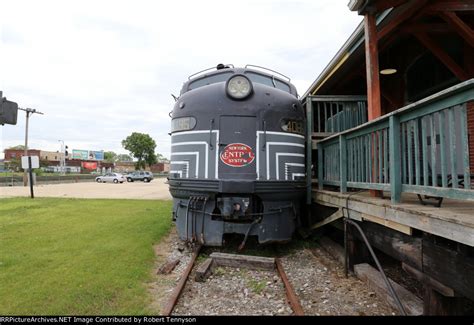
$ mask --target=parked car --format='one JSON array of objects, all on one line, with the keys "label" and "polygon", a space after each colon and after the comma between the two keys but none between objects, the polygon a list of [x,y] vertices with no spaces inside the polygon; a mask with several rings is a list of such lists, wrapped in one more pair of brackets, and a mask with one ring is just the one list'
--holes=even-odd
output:
[{"label": "parked car", "polygon": [[123,183],[126,179],[124,175],[117,173],[107,173],[107,174],[100,176],[99,176],[95,178],[96,182],[101,183],[111,182],[116,183]]},{"label": "parked car", "polygon": [[151,172],[145,171],[136,171],[126,175],[126,178],[128,182],[139,181],[150,182],[152,179],[153,181],[153,175]]}]

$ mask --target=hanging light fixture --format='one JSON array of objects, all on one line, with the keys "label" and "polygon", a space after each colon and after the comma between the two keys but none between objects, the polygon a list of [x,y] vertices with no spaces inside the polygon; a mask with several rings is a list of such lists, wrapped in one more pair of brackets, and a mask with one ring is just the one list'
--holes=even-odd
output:
[{"label": "hanging light fixture", "polygon": [[382,70],[380,70],[380,74],[385,75],[389,75],[393,74],[397,72],[397,69],[393,68],[386,68]]}]

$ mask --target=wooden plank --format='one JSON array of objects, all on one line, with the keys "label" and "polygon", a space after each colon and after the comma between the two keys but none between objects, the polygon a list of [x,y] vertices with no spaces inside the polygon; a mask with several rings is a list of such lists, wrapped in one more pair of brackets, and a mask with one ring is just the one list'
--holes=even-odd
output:
[{"label": "wooden plank", "polygon": [[371,134],[373,138],[373,144],[372,146],[373,150],[371,160],[373,160],[372,172],[371,173],[373,176],[370,182],[376,182],[380,175],[378,175],[378,168],[379,164],[378,159],[378,152],[380,149],[380,143],[378,139],[377,132],[373,133],[371,133]]},{"label": "wooden plank", "polygon": [[364,137],[365,153],[365,167],[366,165],[365,172],[365,181],[367,182],[371,182],[370,177],[371,171],[372,173],[371,167],[372,169],[371,162],[370,142],[370,134],[369,134]]},{"label": "wooden plank", "polygon": [[329,128],[328,130],[328,126],[327,119],[328,121],[327,106],[327,102],[325,102],[323,103],[324,117],[324,132],[330,132]]},{"label": "wooden plank", "polygon": [[346,139],[347,157],[347,173],[348,181],[352,181],[352,149],[353,151],[352,144],[352,140],[348,140]]},{"label": "wooden plank", "polygon": [[178,264],[179,264],[180,260],[178,259],[173,259],[166,262],[161,266],[157,272],[157,274],[167,274],[171,273]]},{"label": "wooden plank", "polygon": [[384,176],[384,183],[389,183],[389,173],[388,154],[389,150],[388,145],[388,131],[389,130],[385,129],[380,132],[383,132],[383,148],[380,143],[380,145],[379,150],[383,150],[383,154],[384,160],[383,164]]},{"label": "wooden plank", "polygon": [[339,144],[340,142],[339,149],[339,159],[340,179],[340,191],[343,192],[347,192],[347,144],[346,139],[344,135],[339,136]]},{"label": "wooden plank", "polygon": [[[392,221],[417,229],[462,243],[474,247],[474,236],[472,236],[474,229],[474,221],[471,217],[471,210],[466,211],[464,215],[446,208],[430,208],[422,206],[418,203],[414,204],[390,204],[385,200],[369,197],[363,198],[356,195],[352,195],[347,203],[352,214],[355,211],[377,216]],[[331,204],[337,207],[346,207],[346,202],[348,194],[341,194],[336,192],[322,191],[313,191],[313,198],[316,203],[324,205]]]},{"label": "wooden plank", "polygon": [[341,264],[344,265],[344,248],[329,238],[327,237],[321,237],[318,241],[323,249],[326,251]]},{"label": "wooden plank", "polygon": [[[320,106],[323,106],[324,108],[324,104],[320,102],[317,102],[318,111],[317,115],[318,123],[318,132],[320,133],[324,131],[323,121],[322,116],[321,110],[324,109]],[[313,131],[314,133],[314,130]]]},{"label": "wooden plank", "polygon": [[374,6],[375,5],[376,12],[381,12],[387,9],[397,7],[409,1],[407,0],[383,0],[385,1],[375,2]]},{"label": "wooden plank", "polygon": [[422,32],[419,32],[414,34],[418,40],[450,70],[459,80],[464,81],[469,79],[469,76],[466,71],[455,62],[443,49],[430,38],[427,34]]},{"label": "wooden plank", "polygon": [[365,160],[363,148],[363,137],[359,137],[358,139],[359,149],[359,157],[360,175],[360,182],[364,182],[365,178]]},{"label": "wooden plank", "polygon": [[446,122],[445,117],[445,112],[440,110],[439,115],[439,121],[440,143],[440,151],[441,165],[442,187],[447,187],[447,171],[446,150],[446,143],[445,126]]},{"label": "wooden plank", "polygon": [[412,125],[411,121],[410,121],[406,123],[407,131],[407,149],[408,157],[407,161],[408,165],[408,184],[412,185],[413,179],[413,171],[412,142]]},{"label": "wooden plank", "polygon": [[362,214],[362,219],[376,223],[392,229],[408,235],[412,235],[412,228],[408,226],[395,222],[378,217],[367,214]]},{"label": "wooden plank", "polygon": [[474,11],[474,3],[471,2],[473,1],[451,1],[447,2],[436,2],[432,4],[428,7],[427,8],[428,11]]},{"label": "wooden plank", "polygon": [[461,135],[461,147],[463,160],[464,182],[464,189],[471,189],[470,182],[470,175],[469,152],[469,138],[468,132],[467,117],[466,104],[463,104],[461,108],[461,123],[460,127]]},{"label": "wooden plank", "polygon": [[423,272],[440,282],[452,288],[455,292],[472,300],[474,300],[474,258],[462,252],[445,247],[436,243],[429,238],[423,238]]},{"label": "wooden plank", "polygon": [[379,130],[381,131],[378,131],[378,144],[379,148],[378,153],[378,166],[379,170],[378,171],[379,177],[378,181],[380,182],[378,183],[383,183],[383,168],[382,161],[383,157],[382,138],[382,134],[383,130]]},{"label": "wooden plank", "polygon": [[437,163],[437,158],[436,151],[437,145],[436,140],[435,123],[434,114],[433,114],[429,117],[431,134],[430,140],[431,150],[431,172],[432,186],[436,187],[437,185],[438,187],[437,176],[437,169],[436,167]]},{"label": "wooden plank", "polygon": [[464,308],[464,303],[465,299],[458,297],[447,297],[441,294],[436,290],[429,285],[424,285],[424,303],[423,314],[426,316],[449,316],[462,315],[465,313]]},{"label": "wooden plank", "polygon": [[381,99],[380,86],[379,73],[378,50],[377,27],[375,14],[371,13],[367,13],[364,17],[365,48],[366,64],[367,93],[368,107],[368,121],[372,120],[382,115],[381,106]]},{"label": "wooden plank", "polygon": [[348,187],[353,188],[357,188],[370,190],[381,191],[390,191],[390,184],[373,183],[355,182],[348,182],[347,185]]},{"label": "wooden plank", "polygon": [[334,221],[344,217],[342,210],[342,208],[340,208],[340,209],[328,217],[316,223],[311,226],[311,229],[316,229],[328,224]]},{"label": "wooden plank", "polygon": [[195,275],[195,281],[198,282],[204,282],[207,278],[212,272],[213,259],[212,258],[208,258],[196,268]]},{"label": "wooden plank", "polygon": [[368,171],[369,171],[368,175],[368,179],[367,181],[371,183],[374,182],[375,177],[376,177],[375,173],[375,169],[376,163],[374,159],[375,152],[375,143],[374,134],[370,133],[372,134],[368,134],[368,167],[369,165]]},{"label": "wooden plank", "polygon": [[[403,262],[418,269],[422,269],[422,242],[421,238],[407,235],[398,231],[394,230],[372,222],[361,222],[361,227],[372,246],[401,262]],[[355,213],[351,212],[351,218]],[[360,234],[357,238],[361,239]],[[362,218],[365,214],[361,214]]]},{"label": "wooden plank", "polygon": [[450,146],[449,144],[450,152],[451,172],[452,184],[453,188],[458,188],[457,162],[456,139],[456,130],[454,112],[454,108],[450,108],[448,111],[448,132],[450,140]]},{"label": "wooden plank", "polygon": [[254,269],[275,270],[275,259],[273,258],[245,255],[229,254],[225,253],[213,252],[210,256],[213,260],[216,266],[222,266],[244,268]]},{"label": "wooden plank", "polygon": [[437,291],[445,296],[450,297],[454,297],[455,293],[453,289],[448,287],[436,280],[415,268],[407,264],[402,262],[402,269],[413,276],[419,281],[423,283],[425,283],[429,285]]},{"label": "wooden plank", "polygon": [[416,185],[420,185],[420,177],[421,179],[420,170],[420,158],[419,137],[419,121],[420,120],[416,119],[413,124],[414,130],[414,140],[415,160],[415,183]]},{"label": "wooden plank", "polygon": [[[368,264],[364,263],[365,264],[359,264],[354,266],[355,273],[358,278],[367,283],[370,288],[375,291],[378,296],[386,301],[393,307],[397,308],[395,301],[390,294],[381,274],[374,268]],[[423,302],[412,293],[395,282],[393,280],[389,279],[403,306],[408,315],[423,315]]]},{"label": "wooden plank", "polygon": [[407,174],[407,170],[406,151],[406,123],[401,123],[401,149],[401,161],[400,161],[402,165],[402,184],[406,184]]},{"label": "wooden plank", "polygon": [[324,177],[323,173],[324,161],[323,157],[324,158],[323,154],[324,146],[319,146],[318,153],[318,161],[317,165],[318,173],[318,187],[321,191],[323,189]]},{"label": "wooden plank", "polygon": [[314,132],[310,135],[314,138],[326,138],[331,136],[335,134],[334,132]]},{"label": "wooden plank", "polygon": [[357,239],[358,231],[353,227],[349,225],[346,229],[347,233],[347,262],[348,270],[354,273],[354,265],[362,263],[367,263],[371,257],[365,242]]},{"label": "wooden plank", "polygon": [[390,136],[389,134],[390,158],[390,173],[391,195],[391,199],[392,203],[396,203],[400,202],[401,198],[401,188],[400,165],[400,128],[399,117],[391,115],[389,122],[389,128]]},{"label": "wooden plank", "polygon": [[463,20],[459,18],[455,12],[443,11],[442,10],[439,14],[465,41],[472,47],[474,48],[474,32]]},{"label": "wooden plank", "polygon": [[423,185],[428,187],[429,183],[429,179],[428,162],[428,158],[427,139],[427,135],[426,131],[427,127],[426,118],[421,118],[421,122],[422,126],[421,128],[422,132],[422,149],[423,169]]},{"label": "wooden plank", "polygon": [[413,193],[422,195],[435,196],[454,199],[459,200],[465,200],[474,201],[474,191],[465,189],[455,188],[427,187],[423,186],[411,185],[402,185],[402,191],[408,193]]},{"label": "wooden plank", "polygon": [[401,30],[406,33],[426,32],[431,33],[441,33],[445,34],[453,32],[452,31],[447,24],[443,23],[424,23],[414,22],[416,23],[407,24],[401,27]]}]

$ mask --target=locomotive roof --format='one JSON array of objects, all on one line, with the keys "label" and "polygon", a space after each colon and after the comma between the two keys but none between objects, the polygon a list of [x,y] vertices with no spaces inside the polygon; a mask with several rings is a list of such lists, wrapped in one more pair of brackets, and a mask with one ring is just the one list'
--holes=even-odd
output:
[{"label": "locomotive roof", "polygon": [[[240,74],[245,74],[246,72],[250,72],[266,76],[289,86],[290,91],[289,91],[292,95],[297,96],[297,91],[294,85],[290,82],[290,78],[289,78],[282,74],[272,70],[258,66],[248,65],[243,68],[239,67],[235,67],[232,65],[221,65],[221,68],[212,68],[204,70],[190,76],[187,81],[183,85],[180,94],[183,94],[188,91],[193,89],[189,89],[190,84],[191,84],[197,80],[204,79],[216,75],[225,73]],[[255,68],[248,68],[253,67]]]}]

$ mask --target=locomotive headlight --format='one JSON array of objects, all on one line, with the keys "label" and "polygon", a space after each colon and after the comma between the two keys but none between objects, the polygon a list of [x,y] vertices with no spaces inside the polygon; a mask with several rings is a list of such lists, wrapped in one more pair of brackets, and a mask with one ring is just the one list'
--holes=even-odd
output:
[{"label": "locomotive headlight", "polygon": [[227,94],[231,97],[235,99],[243,99],[247,97],[251,94],[253,88],[251,83],[249,79],[246,77],[242,75],[236,75],[230,78],[229,78],[226,84],[226,88]]}]

